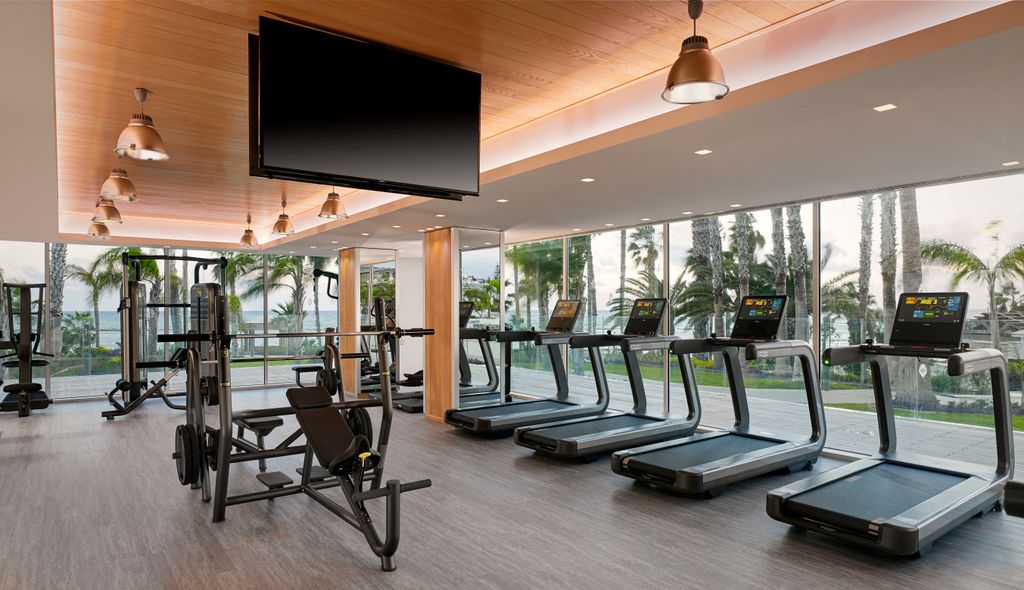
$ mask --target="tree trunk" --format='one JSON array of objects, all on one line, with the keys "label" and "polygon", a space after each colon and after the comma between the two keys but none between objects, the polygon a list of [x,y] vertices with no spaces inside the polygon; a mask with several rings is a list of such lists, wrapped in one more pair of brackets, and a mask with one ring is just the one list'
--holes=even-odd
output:
[{"label": "tree trunk", "polygon": [[721,235],[721,225],[717,218],[708,220],[708,241],[712,275],[712,286],[714,298],[714,327],[716,334],[720,337],[725,337],[724,310],[724,280],[723,257],[723,247]]},{"label": "tree trunk", "polygon": [[920,288],[922,280],[921,240],[916,199],[916,188],[899,190],[900,219],[901,223],[902,260],[903,267],[902,274],[903,285],[901,289],[905,292],[917,292]]},{"label": "tree trunk", "polygon": [[795,340],[809,340],[808,321],[807,274],[807,254],[804,231],[801,216],[801,205],[786,207],[787,219],[787,225],[789,232],[790,256],[790,266],[793,274],[794,296]]},{"label": "tree trunk", "polygon": [[95,339],[94,346],[98,347],[101,346],[99,324],[100,320],[99,299],[98,294],[92,298],[93,310],[93,317],[95,325]]},{"label": "tree trunk", "polygon": [[[787,261],[783,213],[781,206],[771,209],[770,213],[772,224],[772,245],[773,249],[770,258],[774,276],[775,294],[780,295],[787,295]],[[792,365],[791,359],[785,357],[776,360],[776,370],[783,375],[788,374]],[[785,339],[789,338],[788,331],[788,314],[785,314],[780,322],[779,329],[780,338]]]},{"label": "tree trunk", "polygon": [[897,196],[895,192],[882,193],[880,200],[880,263],[882,282],[883,332],[883,341],[887,343],[895,315],[896,301],[896,272],[897,268],[896,218],[896,200]]},{"label": "tree trunk", "polygon": [[861,235],[859,245],[858,303],[859,323],[858,341],[862,342],[868,337],[867,330],[867,321],[870,291],[871,262],[870,258],[872,246],[873,220],[873,195],[866,195],[861,197]]},{"label": "tree trunk", "polygon": [[627,237],[626,230],[620,230],[620,270],[619,279],[618,302],[618,306],[621,324],[624,327],[628,313],[624,308],[624,300],[626,276],[626,261]]},{"label": "tree trunk", "polygon": [[514,262],[512,266],[513,270],[513,284],[514,302],[513,300],[515,317],[517,322],[522,322],[520,303],[520,295],[518,287],[519,285],[519,266],[518,262]]},{"label": "tree trunk", "polygon": [[[170,290],[168,299],[169,303],[176,304],[182,302],[182,296],[181,287],[175,287],[174,278],[178,276],[178,268],[176,260],[168,260],[169,289]],[[178,308],[171,308],[169,314],[171,321],[171,329],[173,333],[182,333],[183,315]],[[163,254],[168,255],[173,254],[173,250],[165,250]],[[183,287],[184,283],[178,283]],[[184,267],[187,268],[187,262]]]},{"label": "tree trunk", "polygon": [[[60,243],[51,244],[50,257],[49,280],[49,306],[50,338],[47,352],[60,359],[62,348],[62,330],[64,287],[66,276],[66,268],[67,248],[66,244]],[[41,300],[40,307],[45,303]]]},{"label": "tree trunk", "polygon": [[[142,360],[152,360],[156,359],[159,308],[150,308],[148,315],[147,338],[147,347],[146,354]],[[162,281],[158,276],[152,280],[152,285],[149,297],[150,303],[160,303],[162,299]]]},{"label": "tree trunk", "polygon": [[1001,340],[1001,336],[999,330],[998,309],[996,299],[996,288],[995,280],[990,280],[988,284],[989,311],[990,315],[990,329],[992,336],[992,347],[1000,350]]},{"label": "tree trunk", "polygon": [[741,299],[749,294],[750,270],[750,240],[752,216],[748,213],[740,213],[735,216],[735,230],[734,234],[737,265],[738,289],[738,297]]}]

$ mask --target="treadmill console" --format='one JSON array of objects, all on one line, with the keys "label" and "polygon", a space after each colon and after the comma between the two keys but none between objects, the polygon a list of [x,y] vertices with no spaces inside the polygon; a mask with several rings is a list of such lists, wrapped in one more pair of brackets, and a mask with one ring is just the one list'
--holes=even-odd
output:
[{"label": "treadmill console", "polygon": [[475,303],[470,301],[463,301],[459,303],[459,327],[464,328],[468,326],[470,320],[475,307]]},{"label": "treadmill console", "polygon": [[623,332],[626,336],[653,336],[657,334],[660,328],[667,302],[666,298],[645,298],[635,300],[630,316]]},{"label": "treadmill console", "polygon": [[575,326],[581,306],[581,300],[560,299],[556,303],[546,327],[546,331],[553,332],[571,332]]},{"label": "treadmill console", "polygon": [[785,313],[787,295],[751,295],[743,298],[730,336],[731,339],[775,339],[780,325]]},{"label": "treadmill console", "polygon": [[895,346],[930,345],[957,348],[961,341],[968,301],[968,292],[951,292],[949,293],[903,293],[900,297],[894,320],[889,344]]}]

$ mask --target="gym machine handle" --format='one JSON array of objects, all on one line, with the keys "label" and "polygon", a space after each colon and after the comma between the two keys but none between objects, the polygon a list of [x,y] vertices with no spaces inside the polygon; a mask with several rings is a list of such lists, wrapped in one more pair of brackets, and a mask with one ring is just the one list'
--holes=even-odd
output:
[{"label": "gym machine handle", "polygon": [[977,349],[954,354],[949,357],[947,364],[947,373],[951,376],[958,376],[995,369],[1005,373],[1006,367],[1006,361],[1002,352],[996,349]]},{"label": "gym machine handle", "polygon": [[623,352],[636,352],[652,350],[666,350],[670,348],[673,342],[677,341],[679,338],[673,335],[655,335],[657,336],[635,337],[628,338],[620,340],[620,345]]},{"label": "gym machine handle", "polygon": [[192,304],[186,303],[148,303],[144,306],[147,308],[190,308]]},{"label": "gym machine handle", "polygon": [[[386,496],[390,493],[388,487],[384,487],[354,494],[352,498],[354,502],[362,502],[373,499]],[[405,484],[401,484],[398,489],[402,493],[427,488],[432,486],[432,482],[429,478]]]},{"label": "gym machine handle", "polygon": [[163,334],[157,335],[157,342],[211,342],[213,338],[212,334]]},{"label": "gym machine handle", "polygon": [[622,339],[618,338],[610,337],[610,335],[591,335],[587,334],[574,336],[569,339],[570,348],[576,349],[585,348],[593,348],[607,346],[617,346],[621,345]]},{"label": "gym machine handle", "polygon": [[758,342],[747,344],[745,348],[745,358],[749,361],[768,358],[791,357],[807,356],[813,359],[814,357],[813,351],[808,343],[800,340],[784,340],[786,341]]},{"label": "gym machine handle", "polygon": [[[400,337],[406,336],[411,337],[421,337],[434,335],[435,330],[431,328],[416,328],[404,329],[396,328],[393,333]],[[363,354],[362,352],[357,354]]]}]

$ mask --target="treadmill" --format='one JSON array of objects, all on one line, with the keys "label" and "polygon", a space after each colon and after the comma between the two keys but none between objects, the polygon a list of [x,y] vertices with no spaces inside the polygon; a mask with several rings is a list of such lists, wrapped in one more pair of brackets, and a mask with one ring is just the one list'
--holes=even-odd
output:
[{"label": "treadmill", "polygon": [[[489,342],[496,341],[501,332],[493,330],[487,327],[468,327],[476,303],[469,301],[461,301],[459,305],[459,384],[460,406],[475,404],[491,404],[504,398],[499,390],[501,386],[498,371]],[[483,384],[473,384],[471,366],[469,362],[464,343],[471,340],[478,342],[487,376],[487,382]]]},{"label": "treadmill", "polygon": [[575,336],[569,340],[572,348],[586,348],[590,352],[595,380],[599,391],[604,390],[606,395],[608,386],[600,351],[602,347],[614,346],[620,349],[624,357],[634,403],[631,412],[606,412],[597,416],[517,428],[514,432],[514,441],[519,445],[547,454],[566,459],[583,457],[689,435],[694,431],[699,420],[695,407],[691,403],[688,416],[682,417],[648,411],[646,394],[637,356],[642,351],[667,350],[678,337],[657,335],[668,301],[663,298],[644,298],[635,301],[623,334]]},{"label": "treadmill", "polygon": [[[968,300],[968,293],[901,293],[895,316],[890,345],[879,345],[869,341],[862,345],[827,349],[822,360],[826,366],[870,363],[880,438],[880,451],[875,455],[785,486],[768,493],[767,513],[776,520],[893,554],[905,556],[925,554],[937,539],[974,516],[999,508],[1003,485],[1012,475],[1014,457],[1006,357],[997,349],[970,350],[960,342]],[[997,459],[995,468],[955,460],[910,454],[898,451],[887,358],[891,356],[947,359],[947,374],[961,376],[988,371],[992,384]]]},{"label": "treadmill", "polygon": [[[777,471],[795,472],[812,468],[824,446],[825,428],[822,398],[818,382],[816,356],[807,341],[775,341],[788,298],[784,295],[753,296],[743,297],[730,338],[680,340],[673,343],[672,351],[678,358],[688,398],[693,397],[699,410],[699,397],[690,355],[710,353],[722,355],[736,421],[731,429],[711,431],[651,445],[621,451],[613,454],[611,468],[616,473],[649,484],[684,494],[709,498],[719,496],[726,485]],[[794,357],[800,360],[811,426],[811,437],[797,440],[772,432],[751,429],[748,402],[740,360],[741,351],[747,360]]]},{"label": "treadmill", "polygon": [[[573,418],[597,415],[605,411],[609,402],[606,388],[599,388],[597,400],[593,403],[581,403],[569,400],[569,387],[561,347],[569,342],[571,338],[579,334],[572,332],[582,305],[580,300],[559,300],[555,305],[545,330],[507,331],[500,333],[498,341],[534,341],[537,345],[546,347],[554,374],[556,391],[554,397],[532,400],[515,400],[468,408],[453,408],[445,412],[445,423],[480,434],[496,434],[509,433],[518,427]],[[511,368],[511,354],[506,352],[503,368],[506,387],[510,384]],[[594,363],[593,352],[591,358]]]}]

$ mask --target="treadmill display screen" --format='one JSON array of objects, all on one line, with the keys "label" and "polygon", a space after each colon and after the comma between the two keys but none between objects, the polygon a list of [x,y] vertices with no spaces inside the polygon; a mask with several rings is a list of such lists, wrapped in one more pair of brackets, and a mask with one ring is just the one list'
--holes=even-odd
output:
[{"label": "treadmill display screen", "polygon": [[574,327],[581,305],[581,300],[558,300],[555,305],[548,323],[545,330],[549,331],[570,332]]},{"label": "treadmill display screen", "polygon": [[649,299],[637,299],[634,303],[628,322],[623,333],[630,335],[652,335],[657,334],[666,305],[667,300],[663,298],[653,298]]},{"label": "treadmill display screen", "polygon": [[734,339],[772,339],[776,338],[779,327],[784,316],[788,296],[782,295],[750,295],[742,299],[730,337]]},{"label": "treadmill display screen", "polygon": [[968,303],[968,294],[964,292],[952,292],[948,293],[904,293],[900,295],[889,344],[896,345],[930,345],[955,347],[959,345]]},{"label": "treadmill display screen", "polygon": [[475,303],[470,301],[462,301],[459,305],[459,324],[460,328],[469,326],[468,325],[475,307]]}]

